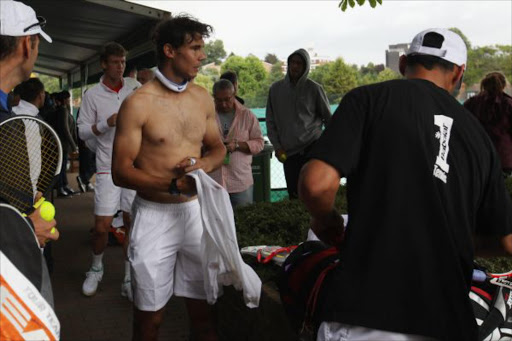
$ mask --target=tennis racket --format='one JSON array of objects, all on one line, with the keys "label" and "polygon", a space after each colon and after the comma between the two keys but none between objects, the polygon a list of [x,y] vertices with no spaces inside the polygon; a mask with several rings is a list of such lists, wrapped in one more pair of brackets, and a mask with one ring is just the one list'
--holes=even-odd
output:
[{"label": "tennis racket", "polygon": [[507,288],[512,289],[512,271],[507,272],[503,273],[489,273],[481,270],[475,269],[473,271],[472,280],[476,282],[488,282],[498,286],[502,286]]},{"label": "tennis racket", "polygon": [[[62,152],[62,146],[57,134],[47,123],[37,118],[28,116],[15,116],[0,123],[0,196],[10,204],[26,215],[32,213],[41,203],[54,186],[61,169],[63,157]],[[34,204],[34,198],[39,191],[44,197]]]}]

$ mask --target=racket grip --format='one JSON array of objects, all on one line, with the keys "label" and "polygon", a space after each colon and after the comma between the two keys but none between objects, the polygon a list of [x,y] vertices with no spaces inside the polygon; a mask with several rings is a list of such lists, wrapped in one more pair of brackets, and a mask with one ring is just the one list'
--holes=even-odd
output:
[{"label": "racket grip", "polygon": [[485,282],[486,278],[487,280],[487,275],[484,271],[476,269],[474,269],[473,272],[472,276],[472,280],[476,282]]}]

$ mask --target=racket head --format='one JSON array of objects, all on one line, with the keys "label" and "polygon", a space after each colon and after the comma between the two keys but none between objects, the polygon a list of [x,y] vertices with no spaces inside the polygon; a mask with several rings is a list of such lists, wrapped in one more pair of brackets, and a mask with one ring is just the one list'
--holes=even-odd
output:
[{"label": "racket head", "polygon": [[0,123],[0,197],[6,200],[13,206],[25,214],[30,214],[33,210],[35,192],[41,192],[44,196],[51,190],[61,169],[63,159],[61,142],[53,128],[41,119],[29,116],[15,116]]}]

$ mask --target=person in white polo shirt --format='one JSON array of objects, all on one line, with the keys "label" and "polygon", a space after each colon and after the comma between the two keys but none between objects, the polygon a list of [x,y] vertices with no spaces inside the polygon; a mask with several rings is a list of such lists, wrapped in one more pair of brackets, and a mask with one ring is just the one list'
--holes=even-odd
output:
[{"label": "person in white polo shirt", "polygon": [[[99,83],[87,91],[84,95],[78,121],[79,136],[83,141],[96,141],[96,179],[95,202],[95,225],[92,240],[92,265],[86,276],[82,289],[83,294],[87,296],[93,296],[103,275],[103,255],[108,239],[108,233],[114,216],[120,207],[120,203],[131,203],[135,195],[134,191],[124,189],[114,185],[111,174],[111,165],[112,149],[116,125],[117,113],[124,99],[141,85],[139,83],[128,82],[122,77],[126,66],[126,50],[118,43],[110,42],[103,47],[100,57],[101,66],[104,72]],[[125,277],[122,285],[121,294],[132,300],[129,262],[125,262]],[[125,204],[121,209],[128,210],[130,205]]]}]

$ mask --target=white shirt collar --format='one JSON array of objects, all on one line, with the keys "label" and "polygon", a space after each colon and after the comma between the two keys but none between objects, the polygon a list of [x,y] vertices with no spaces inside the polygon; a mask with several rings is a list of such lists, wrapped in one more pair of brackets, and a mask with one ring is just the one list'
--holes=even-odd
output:
[{"label": "white shirt collar", "polygon": [[39,111],[39,110],[36,106],[31,103],[24,100],[20,100],[18,106],[12,108],[13,111],[18,115],[25,115],[32,116],[34,117],[38,115]]},{"label": "white shirt collar", "polygon": [[[106,89],[111,92],[115,92],[110,88],[103,82],[104,78],[104,75],[102,75],[100,79],[100,84]],[[125,81],[123,77],[121,78],[122,84],[121,90],[125,85]]]}]

